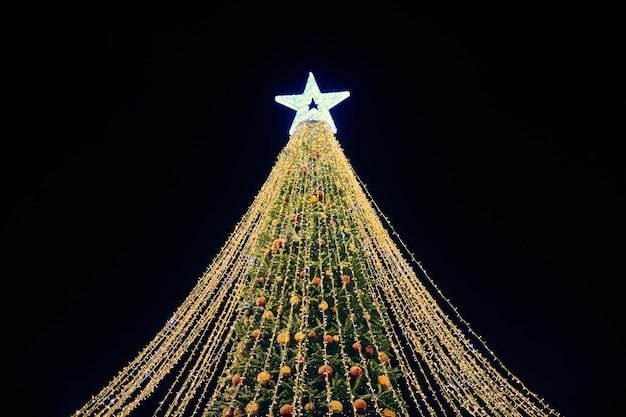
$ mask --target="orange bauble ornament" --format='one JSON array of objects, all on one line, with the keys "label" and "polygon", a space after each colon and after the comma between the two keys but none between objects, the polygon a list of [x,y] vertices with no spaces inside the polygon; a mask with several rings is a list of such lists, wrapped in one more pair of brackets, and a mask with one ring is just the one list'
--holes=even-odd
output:
[{"label": "orange bauble ornament", "polygon": [[304,407],[305,412],[311,412],[315,410],[315,405],[311,402],[309,402],[305,404]]},{"label": "orange bauble ornament", "polygon": [[312,285],[317,286],[321,284],[321,279],[319,277],[315,277],[311,282]]},{"label": "orange bauble ornament", "polygon": [[281,367],[280,371],[281,375],[286,376],[290,375],[291,373],[291,368],[289,366],[285,365],[286,366]]},{"label": "orange bauble ornament", "polygon": [[391,385],[390,378],[385,375],[380,375],[378,378],[378,382],[381,386],[385,388],[389,388]]},{"label": "orange bauble ornament", "polygon": [[301,342],[305,337],[304,333],[300,332],[297,332],[294,336],[294,340],[297,342]]},{"label": "orange bauble ornament", "polygon": [[295,295],[294,295],[290,297],[290,304],[295,305],[299,305],[300,301],[300,300],[299,296]]},{"label": "orange bauble ornament", "polygon": [[382,415],[385,417],[395,417],[396,415],[395,411],[391,410],[392,409],[385,408]]},{"label": "orange bauble ornament", "polygon": [[246,412],[249,416],[253,416],[257,414],[259,410],[259,405],[257,402],[253,401],[251,401],[245,406],[245,410]]},{"label": "orange bauble ornament", "polygon": [[381,352],[378,353],[378,358],[381,362],[385,362],[388,361],[389,357],[387,354],[387,353],[381,351]]},{"label": "orange bauble ornament", "polygon": [[267,385],[271,379],[271,376],[269,372],[265,371],[261,371],[257,376],[257,382],[262,385]]},{"label": "orange bauble ornament", "polygon": [[360,342],[355,342],[354,344],[353,342],[352,348],[356,351],[360,351],[362,350],[362,346]]},{"label": "orange bauble ornament", "polygon": [[309,202],[313,204],[318,202],[319,201],[317,196],[314,195],[309,198]]},{"label": "orange bauble ornament", "polygon": [[328,303],[325,301],[321,301],[318,305],[319,310],[324,311],[324,310],[328,309]]},{"label": "orange bauble ornament", "polygon": [[341,413],[343,410],[343,405],[340,401],[336,400],[334,400],[329,404],[329,408],[332,412],[337,413]]},{"label": "orange bauble ornament", "polygon": [[342,275],[341,280],[343,284],[349,284],[351,279],[350,276],[346,275]]},{"label": "orange bauble ornament", "polygon": [[353,405],[357,412],[362,413],[364,413],[367,409],[367,404],[365,400],[361,399],[356,399],[353,403]]},{"label": "orange bauble ornament", "polygon": [[262,296],[261,296],[257,298],[256,302],[257,306],[265,306],[265,305],[267,301],[266,297]]},{"label": "orange bauble ornament", "polygon": [[279,410],[279,414],[282,416],[289,417],[291,416],[294,410],[292,405],[290,404],[286,404],[282,406],[281,406]]},{"label": "orange bauble ornament", "polygon": [[359,366],[355,365],[349,369],[350,376],[355,377],[355,378],[361,376],[363,372],[362,370]]},{"label": "orange bauble ornament", "polygon": [[251,332],[251,336],[258,339],[261,335],[261,333],[260,329],[256,329]]},{"label": "orange bauble ornament", "polygon": [[328,344],[330,344],[334,342],[332,335],[327,334],[327,335],[324,336],[323,341]]},{"label": "orange bauble ornament", "polygon": [[326,364],[321,366],[318,369],[318,375],[324,377],[331,377],[333,374],[333,368],[329,365]]}]

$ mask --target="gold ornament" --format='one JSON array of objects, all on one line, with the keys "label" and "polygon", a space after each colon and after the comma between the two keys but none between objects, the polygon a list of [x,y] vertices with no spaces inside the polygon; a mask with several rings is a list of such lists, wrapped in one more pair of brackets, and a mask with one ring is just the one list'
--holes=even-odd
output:
[{"label": "gold ornament", "polygon": [[278,334],[277,338],[277,342],[281,344],[287,344],[290,340],[290,336],[288,332],[282,332]]},{"label": "gold ornament", "polygon": [[259,405],[257,402],[253,401],[252,401],[248,403],[245,408],[246,413],[250,416],[253,416],[257,414],[259,409]]},{"label": "gold ornament", "polygon": [[264,386],[268,384],[271,379],[271,376],[269,372],[265,371],[261,371],[257,376],[257,381],[259,384]]},{"label": "gold ornament", "polygon": [[337,413],[341,413],[343,410],[343,405],[340,401],[336,400],[332,400],[329,406],[329,408],[332,412]]},{"label": "gold ornament", "polygon": [[378,382],[382,387],[387,388],[391,387],[391,383],[389,377],[388,377],[385,375],[382,375],[378,376]]}]

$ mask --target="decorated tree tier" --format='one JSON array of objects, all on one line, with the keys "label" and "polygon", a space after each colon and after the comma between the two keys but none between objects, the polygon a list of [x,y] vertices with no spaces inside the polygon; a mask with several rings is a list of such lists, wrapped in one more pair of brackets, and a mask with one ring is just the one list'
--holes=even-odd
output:
[{"label": "decorated tree tier", "polygon": [[234,339],[225,371],[211,400],[210,415],[236,415],[241,412],[286,416],[296,414],[324,415],[353,409],[361,415],[406,415],[406,406],[397,385],[399,374],[391,341],[393,332],[385,306],[372,287],[376,278],[368,255],[373,249],[366,227],[362,200],[348,184],[355,182],[344,158],[339,157],[339,146],[326,126],[320,122],[304,124],[281,154],[273,174],[277,176],[276,194],[270,205],[240,292],[234,328]]},{"label": "decorated tree tier", "polygon": [[74,417],[125,416],[148,409],[150,416],[198,416],[209,417],[250,416],[467,416],[546,417],[559,415],[509,371],[463,319],[408,250],[358,178],[334,135],[336,129],[328,110],[349,95],[345,92],[321,93],[311,73],[303,94],[276,97],[276,101],[297,111],[288,142],[278,156],[263,186],[195,287],[150,343],[106,386],[75,413]]}]

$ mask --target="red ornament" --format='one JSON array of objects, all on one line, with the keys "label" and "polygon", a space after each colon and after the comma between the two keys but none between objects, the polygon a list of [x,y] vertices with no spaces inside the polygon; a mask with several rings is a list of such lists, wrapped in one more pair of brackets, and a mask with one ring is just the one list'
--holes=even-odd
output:
[{"label": "red ornament", "polygon": [[361,399],[356,399],[353,403],[353,405],[357,411],[357,412],[362,413],[364,413],[367,409],[367,404],[365,400]]},{"label": "red ornament", "polygon": [[302,165],[300,168],[300,172],[302,173],[306,173],[308,169],[307,165]]},{"label": "red ornament", "polygon": [[367,346],[365,349],[365,353],[369,355],[372,355],[373,353],[374,352],[372,347],[371,346]]},{"label": "red ornament", "polygon": [[356,351],[360,351],[362,350],[362,346],[360,342],[355,342],[354,344],[353,342],[352,348]]},{"label": "red ornament", "polygon": [[363,372],[361,368],[359,366],[355,365],[351,367],[349,371],[351,376],[355,378],[361,376]]},{"label": "red ornament", "polygon": [[342,275],[341,280],[344,284],[349,284],[351,279],[350,276],[346,275]]},{"label": "red ornament", "polygon": [[261,296],[257,298],[256,302],[257,306],[265,306],[266,302],[267,302],[266,297],[262,296]]},{"label": "red ornament", "polygon": [[308,333],[308,337],[312,339],[316,337],[316,335],[315,331],[311,331]]},{"label": "red ornament", "polygon": [[289,417],[291,416],[294,410],[292,405],[290,404],[286,404],[282,406],[281,406],[279,410],[279,414],[282,416]]}]

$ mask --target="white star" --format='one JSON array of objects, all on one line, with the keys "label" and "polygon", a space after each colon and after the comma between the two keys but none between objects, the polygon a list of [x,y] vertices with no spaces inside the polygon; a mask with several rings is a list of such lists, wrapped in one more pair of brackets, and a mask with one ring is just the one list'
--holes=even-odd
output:
[{"label": "white star", "polygon": [[303,121],[324,121],[329,125],[333,133],[338,132],[329,111],[333,107],[351,95],[349,91],[326,93],[322,93],[319,88],[312,72],[309,73],[305,88],[302,94],[284,95],[279,95],[275,97],[275,101],[292,109],[297,111],[289,131],[290,136],[294,133],[296,126]]}]

